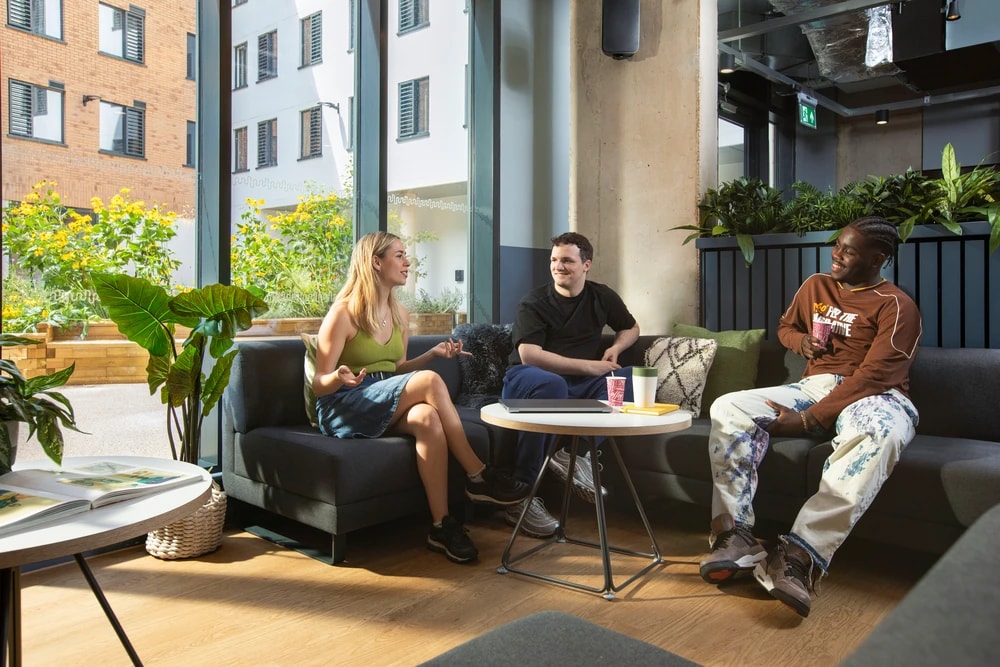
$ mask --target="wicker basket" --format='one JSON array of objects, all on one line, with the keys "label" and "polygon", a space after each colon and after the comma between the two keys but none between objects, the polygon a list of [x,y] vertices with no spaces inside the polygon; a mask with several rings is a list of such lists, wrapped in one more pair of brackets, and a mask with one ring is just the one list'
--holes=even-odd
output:
[{"label": "wicker basket", "polygon": [[213,482],[210,499],[191,515],[147,534],[146,549],[149,554],[155,557],[168,560],[197,557],[211,552],[218,548],[221,543],[227,504],[227,496],[217,484]]}]

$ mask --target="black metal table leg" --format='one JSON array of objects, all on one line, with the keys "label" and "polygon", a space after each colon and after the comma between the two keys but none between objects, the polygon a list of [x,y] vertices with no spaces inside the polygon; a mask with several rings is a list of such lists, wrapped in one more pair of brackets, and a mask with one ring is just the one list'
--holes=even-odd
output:
[{"label": "black metal table leg", "polygon": [[114,630],[133,663],[137,667],[141,667],[142,664],[135,650],[124,631],[124,630],[110,606],[100,586],[86,562],[82,554],[74,554],[74,558],[81,570],[95,596],[99,602]]}]

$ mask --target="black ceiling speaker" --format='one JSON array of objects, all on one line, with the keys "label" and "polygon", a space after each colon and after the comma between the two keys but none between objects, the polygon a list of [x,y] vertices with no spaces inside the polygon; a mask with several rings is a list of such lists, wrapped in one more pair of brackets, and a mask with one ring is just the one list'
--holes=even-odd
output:
[{"label": "black ceiling speaker", "polygon": [[639,46],[640,14],[640,0],[602,0],[602,49],[605,54],[616,59],[624,59],[632,57],[638,50]]}]

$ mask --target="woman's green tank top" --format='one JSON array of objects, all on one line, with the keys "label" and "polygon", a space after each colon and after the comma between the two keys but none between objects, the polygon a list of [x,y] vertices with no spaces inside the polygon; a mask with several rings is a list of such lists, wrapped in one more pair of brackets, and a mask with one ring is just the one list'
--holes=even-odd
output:
[{"label": "woman's green tank top", "polygon": [[369,373],[378,372],[395,372],[397,363],[403,357],[403,347],[401,331],[398,327],[394,327],[390,338],[385,345],[379,343],[366,331],[360,328],[356,335],[345,343],[338,365],[346,365],[356,374],[364,367]]}]

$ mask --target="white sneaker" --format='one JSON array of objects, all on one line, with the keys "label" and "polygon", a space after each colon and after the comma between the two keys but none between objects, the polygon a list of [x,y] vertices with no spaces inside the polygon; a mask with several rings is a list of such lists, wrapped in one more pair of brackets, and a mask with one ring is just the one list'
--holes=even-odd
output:
[{"label": "white sneaker", "polygon": [[[541,498],[536,497],[532,500],[521,526],[521,532],[529,536],[539,538],[546,538],[553,535],[559,526],[559,522],[547,510]],[[505,522],[512,526],[516,525],[525,502],[524,501],[508,506],[505,510]]]},{"label": "white sneaker", "polygon": [[[589,456],[583,455],[578,455],[574,466],[573,483],[573,489],[580,498],[590,503],[595,503],[596,499],[594,483]],[[566,449],[560,448],[553,455],[549,462],[549,468],[563,480],[567,479],[569,470],[570,454]],[[601,495],[607,497],[607,490],[602,485],[601,490]]]}]

